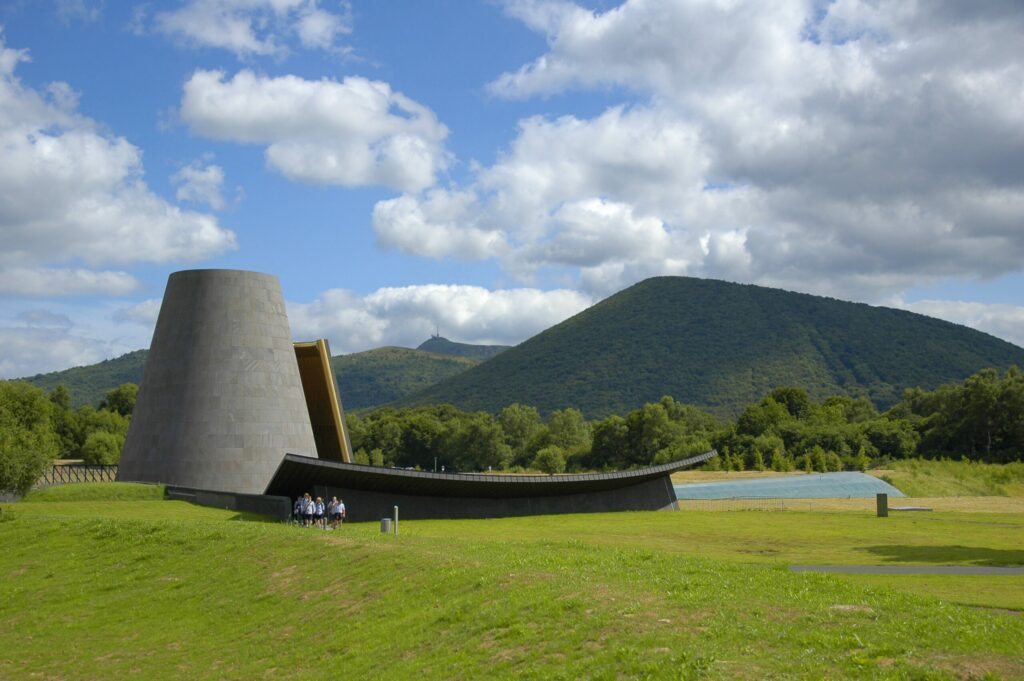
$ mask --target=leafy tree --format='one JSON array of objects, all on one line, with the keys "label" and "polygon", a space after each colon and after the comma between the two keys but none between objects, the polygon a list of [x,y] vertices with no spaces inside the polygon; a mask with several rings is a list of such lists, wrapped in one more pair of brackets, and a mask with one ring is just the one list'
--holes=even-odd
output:
[{"label": "leafy tree", "polygon": [[551,413],[548,424],[549,438],[550,443],[559,447],[566,452],[575,450],[586,449],[590,443],[590,428],[579,409],[567,408],[563,410],[556,410]]},{"label": "leafy tree", "polygon": [[800,388],[792,387],[780,387],[771,391],[765,399],[769,399],[784,407],[790,416],[796,419],[801,420],[808,418],[811,414],[813,407],[811,400],[806,391]]},{"label": "leafy tree", "polygon": [[591,468],[599,468],[623,466],[628,459],[627,454],[629,431],[627,423],[621,416],[612,415],[594,424],[591,451],[587,463]]},{"label": "leafy tree", "polygon": [[116,412],[123,416],[130,416],[134,408],[137,398],[139,388],[137,384],[133,383],[124,383],[118,387],[107,392],[105,397],[100,404],[100,409],[112,411]]},{"label": "leafy tree", "polygon": [[504,408],[498,418],[498,422],[504,434],[506,442],[511,449],[514,462],[519,465],[526,465],[532,457],[530,445],[536,440],[544,428],[539,412],[535,407],[515,403]]},{"label": "leafy tree", "polygon": [[877,419],[867,423],[863,432],[871,446],[878,455],[895,459],[909,458],[915,454],[921,437],[907,420]]},{"label": "leafy tree", "polygon": [[760,450],[754,450],[754,459],[752,463],[753,469],[757,471],[763,471],[767,470],[763,455]]},{"label": "leafy tree", "polygon": [[89,464],[100,464],[107,465],[119,463],[124,443],[124,438],[108,431],[98,430],[89,434],[84,443],[81,454],[84,461]]},{"label": "leafy tree", "polygon": [[84,447],[91,434],[98,432],[104,432],[115,436],[121,442],[116,451],[121,452],[130,422],[129,417],[123,416],[119,412],[101,409],[97,410],[90,406],[83,406],[75,412],[69,412],[66,417],[69,447],[65,453],[72,458],[86,458]]},{"label": "leafy tree", "polygon": [[748,407],[737,420],[736,428],[737,434],[757,436],[767,433],[779,433],[779,426],[792,418],[785,406],[777,402],[769,396],[763,399],[761,403]]},{"label": "leafy tree", "polygon": [[26,493],[39,478],[45,468],[58,454],[58,438],[54,432],[51,419],[54,406],[43,391],[24,382],[0,381],[0,492],[20,494]]},{"label": "leafy tree", "polygon": [[627,457],[628,464],[635,465],[643,465],[650,464],[654,459],[657,452],[669,446],[675,439],[677,435],[677,428],[669,419],[668,414],[661,403],[648,403],[638,410],[631,412],[626,419],[629,435],[629,447]]},{"label": "leafy tree", "polygon": [[811,452],[805,452],[801,458],[801,466],[802,470],[806,473],[813,473],[815,469],[814,466],[814,462],[810,453]]},{"label": "leafy tree", "polygon": [[59,410],[66,411],[70,411],[70,395],[65,385],[62,383],[56,386],[50,394],[49,399]]},{"label": "leafy tree", "polygon": [[819,445],[815,445],[811,451],[812,470],[819,472],[826,472],[829,470],[824,449]]},{"label": "leafy tree", "polygon": [[550,474],[560,473],[565,470],[566,463],[564,453],[562,449],[556,445],[550,445],[539,450],[532,463],[532,467],[543,472]]},{"label": "leafy tree", "polygon": [[59,439],[59,450],[58,457],[62,454],[68,455],[79,450],[81,443],[78,437],[78,421],[75,417],[75,413],[70,410],[70,398],[68,390],[63,384],[59,384],[51,393],[49,398],[53,406],[51,417],[54,431]]},{"label": "leafy tree", "polygon": [[486,412],[478,412],[463,421],[453,439],[452,454],[455,464],[459,470],[505,469],[511,461],[512,455],[511,449],[505,442],[501,427]]}]

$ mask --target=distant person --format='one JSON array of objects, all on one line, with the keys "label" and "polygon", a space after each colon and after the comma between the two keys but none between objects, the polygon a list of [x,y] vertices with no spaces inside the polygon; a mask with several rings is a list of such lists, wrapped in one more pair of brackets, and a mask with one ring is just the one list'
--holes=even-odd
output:
[{"label": "distant person", "polygon": [[339,499],[337,512],[338,514],[338,525],[340,526],[343,522],[346,517],[346,509],[345,505],[343,501]]},{"label": "distant person", "polygon": [[292,518],[294,523],[301,525],[303,521],[304,497],[300,495],[295,501],[293,505],[293,509]]},{"label": "distant person", "polygon": [[337,496],[332,496],[331,500],[328,507],[329,517],[330,529],[336,529],[340,523],[340,517],[339,502]]},{"label": "distant person", "polygon": [[315,522],[317,528],[325,529],[325,506],[322,497],[316,497],[315,512],[316,517]]},{"label": "distant person", "polygon": [[304,526],[308,527],[313,524],[315,513],[315,504],[309,493],[304,494],[304,505],[303,512]]}]

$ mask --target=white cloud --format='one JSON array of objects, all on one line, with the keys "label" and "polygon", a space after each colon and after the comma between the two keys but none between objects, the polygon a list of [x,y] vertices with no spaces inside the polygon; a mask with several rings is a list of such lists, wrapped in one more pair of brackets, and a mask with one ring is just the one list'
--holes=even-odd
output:
[{"label": "white cloud", "polygon": [[153,22],[157,31],[182,39],[190,45],[228,50],[241,58],[253,56],[286,56],[293,35],[304,48],[334,51],[347,51],[337,43],[339,37],[351,32],[351,13],[347,2],[336,3],[342,11],[338,13],[323,10],[317,0],[187,0],[178,9],[156,13]]},{"label": "white cloud", "polygon": [[[588,119],[533,117],[521,122],[518,135],[492,165],[479,168],[467,183],[393,201],[373,223],[380,237],[417,215],[412,234],[437,234],[442,245],[416,251],[408,239],[381,238],[382,243],[436,257],[467,252],[463,241],[478,243],[481,230],[504,238],[470,252],[496,259],[513,275],[529,281],[540,268],[574,272],[589,292],[602,292],[654,273],[688,273],[876,301],[915,284],[950,277],[987,277],[1020,270],[1024,255],[1024,58],[1015,46],[1024,42],[1024,16],[1017,3],[938,3],[837,1],[823,6],[798,0],[762,3],[662,0],[631,0],[603,13],[558,1],[526,0],[506,3],[507,12],[546,37],[550,49],[531,63],[497,78],[489,87],[498,96],[520,98],[596,88],[628,102]],[[442,191],[460,198],[458,219],[435,217],[429,205]],[[631,220],[614,220],[597,213],[566,224],[567,211],[593,205],[612,206]]]},{"label": "white cloud", "polygon": [[1006,340],[1024,349],[1024,306],[1019,305],[948,300],[922,300],[909,303],[897,298],[894,303],[898,307],[980,330]]},{"label": "white cloud", "polygon": [[18,320],[30,327],[41,328],[70,328],[72,325],[72,321],[66,314],[58,313],[43,309],[32,309],[23,311],[17,315]]},{"label": "white cloud", "polygon": [[91,266],[144,262],[195,261],[236,247],[234,233],[220,228],[214,216],[180,209],[152,193],[142,178],[141,151],[125,139],[103,133],[95,122],[75,112],[77,97],[65,83],[51,84],[47,96],[22,85],[15,75],[17,64],[27,58],[27,52],[6,48],[0,40],[0,148],[4,151],[0,168],[0,288],[8,293],[33,295],[106,292],[120,295],[134,288],[135,280],[125,273],[53,266],[79,261]]},{"label": "white cloud", "polygon": [[224,72],[197,70],[185,84],[180,115],[193,131],[208,137],[242,143],[266,145],[267,164],[294,180],[351,187],[383,184],[404,191],[417,191],[433,184],[437,174],[449,161],[442,144],[448,132],[430,109],[392,90],[387,83],[352,76],[340,81],[325,79],[313,81],[294,76],[268,77],[244,69],[228,80]]},{"label": "white cloud", "polygon": [[94,23],[100,18],[102,11],[103,4],[102,0],[95,2],[90,2],[86,0],[55,0],[57,18],[64,24],[69,25],[77,22],[86,23]]},{"label": "white cloud", "polygon": [[127,273],[115,271],[100,271],[80,269],[48,268],[44,267],[28,268],[14,266],[0,268],[0,293],[17,296],[53,296],[98,294],[121,295],[133,292],[138,286],[137,280]]},{"label": "white cloud", "polygon": [[113,321],[118,322],[130,322],[141,325],[151,330],[154,328],[158,317],[162,302],[162,299],[148,299],[131,306],[114,310],[112,317]]},{"label": "white cloud", "polygon": [[532,289],[489,290],[481,287],[458,285],[422,285],[381,289],[362,297],[348,291],[338,289],[326,291],[313,303],[289,303],[288,314],[295,339],[328,337],[334,353],[349,353],[387,345],[416,347],[438,328],[445,337],[462,342],[482,344],[516,344],[586,308],[593,301],[577,291],[565,290],[544,291]]},{"label": "white cloud", "polygon": [[177,186],[176,197],[179,201],[187,201],[206,205],[215,210],[222,210],[225,206],[225,201],[221,192],[224,179],[224,173],[221,167],[213,164],[205,165],[198,161],[181,168],[171,177],[172,183]]},{"label": "white cloud", "polygon": [[481,259],[496,256],[507,250],[504,234],[499,230],[489,230],[474,225],[475,195],[470,192],[453,192],[435,190],[426,193],[420,200],[408,195],[378,202],[373,211],[374,229],[381,244],[415,255],[438,258],[452,256],[464,259]]},{"label": "white cloud", "polygon": [[76,336],[66,328],[44,327],[0,327],[0,345],[5,349],[0,358],[0,378],[23,378],[42,373],[95,363],[108,356],[109,348],[103,341]]}]

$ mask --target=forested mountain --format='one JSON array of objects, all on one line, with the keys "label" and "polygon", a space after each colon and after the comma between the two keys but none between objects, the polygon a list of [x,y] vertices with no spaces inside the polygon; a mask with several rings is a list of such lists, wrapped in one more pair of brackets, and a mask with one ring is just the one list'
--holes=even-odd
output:
[{"label": "forested mountain", "polygon": [[432,337],[416,348],[422,351],[438,354],[470,358],[485,361],[507,350],[510,346],[496,345],[477,345],[454,342],[438,335]]},{"label": "forested mountain", "polygon": [[[481,360],[449,353],[435,353],[396,347],[385,347],[364,352],[335,356],[331,361],[339,385],[342,402],[346,409],[359,409],[380,405],[397,400],[476,365]],[[58,384],[64,384],[68,390],[71,408],[77,408],[86,404],[96,406],[108,391],[124,383],[140,383],[148,350],[138,350],[119,357],[94,364],[22,379],[50,393]],[[475,346],[452,343],[467,351]],[[487,348],[499,346],[480,346]]]},{"label": "forested mountain", "polygon": [[480,361],[472,358],[445,355],[398,347],[386,347],[362,352],[332,357],[331,364],[338,382],[340,398],[345,409],[361,409],[380,405],[400,399],[477,365]]},{"label": "forested mountain", "polygon": [[959,381],[985,367],[1024,366],[1024,349],[981,332],[910,312],[755,286],[683,277],[657,277],[636,284],[470,370],[446,380],[405,400],[401,404],[451,403],[462,408],[495,412],[514,402],[533,405],[545,412],[568,407],[580,408],[590,418],[626,412],[666,395],[730,418],[775,387],[800,386],[817,400],[829,395],[868,396],[879,408],[895,404],[908,386],[931,389],[948,382]]},{"label": "forested mountain", "polygon": [[125,383],[140,383],[148,350],[137,350],[112,359],[93,364],[21,379],[49,393],[62,383],[67,388],[71,407],[76,408],[86,405],[98,405],[107,392]]}]

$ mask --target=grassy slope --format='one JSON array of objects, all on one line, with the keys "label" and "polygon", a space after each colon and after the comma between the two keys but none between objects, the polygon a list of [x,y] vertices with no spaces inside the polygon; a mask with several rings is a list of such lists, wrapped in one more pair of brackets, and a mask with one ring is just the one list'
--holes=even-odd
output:
[{"label": "grassy slope", "polygon": [[[466,370],[478,364],[480,360],[395,347],[386,347],[359,353],[333,357],[331,362],[338,381],[344,406],[353,410],[381,405],[399,399]],[[118,358],[87,366],[35,376],[24,380],[49,392],[62,383],[68,388],[73,408],[88,404],[97,405],[109,390],[127,382],[140,383],[148,350],[139,350]]]},{"label": "grassy slope", "polygon": [[1004,496],[1011,497],[1024,497],[1024,463],[988,464],[978,462],[954,461],[906,460],[893,462],[887,470],[869,471],[912,497]]},{"label": "grassy slope", "polygon": [[62,383],[68,388],[71,405],[74,409],[87,404],[97,405],[108,391],[125,383],[140,383],[148,350],[138,350],[100,363],[44,374],[22,379],[46,391],[50,392]]},{"label": "grassy slope", "polygon": [[1024,364],[1024,350],[981,332],[912,313],[760,287],[681,277],[658,277],[637,284],[463,374],[447,380],[409,399],[410,403],[449,402],[465,408],[495,411],[515,401],[531,404],[546,412],[568,406],[578,407],[589,416],[623,413],[666,394],[722,415],[733,415],[774,387],[793,385],[805,388],[815,399],[834,394],[867,395],[880,405],[892,405],[906,387],[934,388],[940,384],[961,379],[984,367]]},{"label": "grassy slope", "polygon": [[477,345],[454,342],[439,336],[433,336],[417,347],[418,350],[438,354],[465,357],[481,361],[485,361],[507,350],[511,346],[497,345]]},{"label": "grassy slope", "polygon": [[466,370],[478,364],[480,360],[464,357],[456,357],[397,347],[385,347],[364,352],[333,357],[331,363],[337,379],[343,404],[347,409],[362,409],[381,405],[399,399]]},{"label": "grassy slope", "polygon": [[[883,580],[871,585],[838,576],[790,573],[776,563],[784,558],[829,563],[846,556],[870,563],[895,559],[869,547],[928,545],[946,563],[951,545],[973,546],[974,553],[953,555],[953,562],[1021,562],[1022,521],[1012,515],[1000,529],[952,515],[931,523],[907,517],[883,522],[856,514],[645,513],[488,521],[402,522],[400,538],[379,535],[375,524],[351,525],[333,534],[268,523],[229,522],[236,514],[174,502],[23,502],[0,510],[0,632],[0,677],[124,678],[266,678],[338,675],[354,678],[752,678],[964,678],[989,672],[1008,679],[1024,675],[1024,617],[950,604],[956,582],[940,579],[931,595],[905,594]],[[991,597],[1024,605],[1024,580],[983,578]],[[778,554],[757,553],[766,544]]]}]

